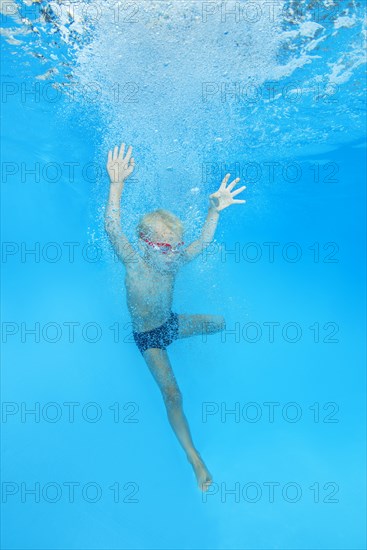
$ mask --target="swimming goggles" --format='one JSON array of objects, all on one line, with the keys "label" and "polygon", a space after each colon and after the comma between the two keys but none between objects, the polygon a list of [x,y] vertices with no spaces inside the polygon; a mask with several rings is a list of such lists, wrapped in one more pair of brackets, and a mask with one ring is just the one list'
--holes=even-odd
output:
[{"label": "swimming goggles", "polygon": [[167,243],[152,242],[145,238],[144,234],[140,233],[139,235],[142,240],[143,240],[149,245],[153,247],[153,249],[161,251],[162,253],[173,252],[178,252],[180,251],[180,247],[184,244],[184,242],[180,242],[178,243],[173,247],[171,244]]}]

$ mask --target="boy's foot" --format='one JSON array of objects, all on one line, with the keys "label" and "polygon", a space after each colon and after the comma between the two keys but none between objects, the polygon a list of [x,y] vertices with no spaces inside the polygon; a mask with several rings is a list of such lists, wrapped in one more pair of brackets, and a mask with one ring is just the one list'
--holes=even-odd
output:
[{"label": "boy's foot", "polygon": [[212,482],[212,477],[205,464],[201,457],[200,453],[197,452],[197,456],[188,459],[192,466],[194,470],[197,480],[199,488],[204,492],[207,491],[209,487]]}]

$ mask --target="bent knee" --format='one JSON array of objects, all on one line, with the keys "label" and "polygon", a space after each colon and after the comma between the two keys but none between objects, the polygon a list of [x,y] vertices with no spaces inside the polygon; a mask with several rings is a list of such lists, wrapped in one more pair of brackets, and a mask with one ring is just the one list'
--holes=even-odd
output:
[{"label": "bent knee", "polygon": [[224,317],[220,315],[216,315],[218,316],[211,316],[210,320],[206,323],[206,332],[209,333],[213,333],[225,330],[226,326],[226,323]]},{"label": "bent knee", "polygon": [[182,395],[180,391],[177,386],[167,386],[162,390],[163,398],[166,404],[170,406],[180,405],[182,402]]}]

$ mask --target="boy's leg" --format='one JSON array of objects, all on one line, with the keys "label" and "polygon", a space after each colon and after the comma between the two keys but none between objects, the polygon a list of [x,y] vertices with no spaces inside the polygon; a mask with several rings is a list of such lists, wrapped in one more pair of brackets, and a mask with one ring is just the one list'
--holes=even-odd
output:
[{"label": "boy's leg", "polygon": [[196,314],[192,315],[182,314],[178,314],[178,321],[179,326],[178,333],[178,338],[182,338],[204,334],[212,334],[221,331],[225,329],[225,321],[223,316],[217,315],[212,315]]},{"label": "boy's leg", "polygon": [[193,443],[189,427],[183,411],[182,402],[182,396],[172,369],[166,350],[158,348],[150,348],[143,352],[143,354],[145,360],[161,391],[166,408],[169,421],[179,441],[186,452],[188,458],[194,469],[200,487],[204,490],[206,490],[211,481],[211,476]]}]

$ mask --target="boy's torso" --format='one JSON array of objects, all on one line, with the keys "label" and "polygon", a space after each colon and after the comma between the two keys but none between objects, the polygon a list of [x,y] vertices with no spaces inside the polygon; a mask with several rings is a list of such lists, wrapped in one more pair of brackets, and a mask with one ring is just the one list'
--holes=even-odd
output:
[{"label": "boy's torso", "polygon": [[140,256],[138,261],[126,266],[125,282],[127,297],[127,304],[133,323],[133,330],[136,332],[143,332],[151,330],[163,324],[170,316],[173,298],[173,293],[175,273],[160,273],[150,268]]}]

